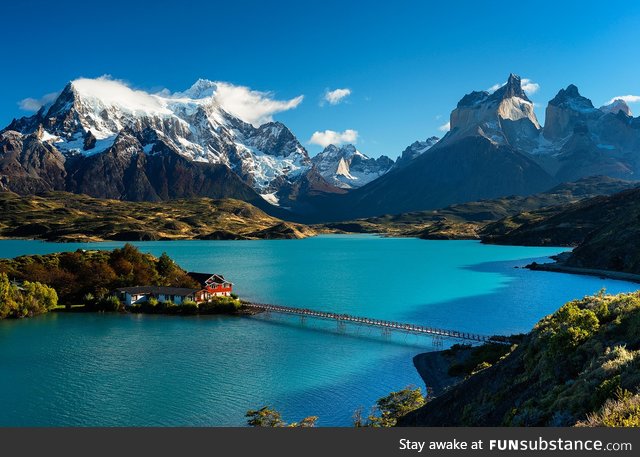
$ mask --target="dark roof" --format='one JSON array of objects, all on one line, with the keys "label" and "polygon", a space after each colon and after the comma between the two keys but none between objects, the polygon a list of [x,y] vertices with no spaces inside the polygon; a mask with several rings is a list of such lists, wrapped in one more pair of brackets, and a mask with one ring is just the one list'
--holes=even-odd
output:
[{"label": "dark roof", "polygon": [[133,287],[125,287],[116,289],[117,292],[123,292],[133,294],[150,294],[157,295],[161,294],[166,295],[171,295],[186,296],[194,294],[198,289],[184,288],[171,287],[157,286],[135,286]]},{"label": "dark roof", "polygon": [[186,273],[199,283],[203,288],[207,280],[213,278],[213,282],[221,284],[222,283],[231,283],[226,280],[223,276],[219,274],[205,273],[191,272]]}]

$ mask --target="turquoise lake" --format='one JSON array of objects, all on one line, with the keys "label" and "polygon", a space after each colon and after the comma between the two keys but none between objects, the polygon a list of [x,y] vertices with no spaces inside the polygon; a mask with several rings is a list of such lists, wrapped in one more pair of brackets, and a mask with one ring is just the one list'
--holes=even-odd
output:
[{"label": "turquoise lake", "polygon": [[[435,349],[429,337],[398,335],[384,337],[379,330],[353,327],[340,331],[334,323],[280,316],[234,317],[196,317],[55,313],[17,321],[0,321],[0,426],[182,426],[243,426],[245,411],[267,405],[277,408],[288,421],[317,414],[319,426],[348,426],[357,407],[368,409],[380,397],[408,385],[425,386],[412,364],[413,355]],[[474,241],[437,241],[369,236],[325,236],[300,240],[238,241],[185,241],[132,243],[155,255],[166,252],[187,270],[224,273],[244,299],[387,319],[491,335],[527,332],[535,322],[569,300],[591,294],[604,287],[610,293],[637,290],[637,284],[594,277],[535,271],[517,268],[560,252],[564,249],[482,245]],[[0,257],[68,251],[83,248],[111,249],[124,243],[59,244],[22,240],[0,240]]]}]

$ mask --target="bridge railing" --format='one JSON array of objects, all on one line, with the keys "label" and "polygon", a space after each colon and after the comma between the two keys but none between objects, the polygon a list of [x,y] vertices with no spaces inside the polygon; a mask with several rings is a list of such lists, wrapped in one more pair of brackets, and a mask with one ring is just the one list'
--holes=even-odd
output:
[{"label": "bridge railing", "polygon": [[317,318],[348,322],[408,332],[418,334],[433,335],[458,339],[468,340],[485,343],[490,342],[505,344],[505,342],[495,340],[491,337],[484,335],[447,329],[443,329],[412,324],[371,318],[338,313],[321,311],[304,308],[297,308],[263,303],[243,302],[244,306],[256,309],[267,311],[313,317]]}]

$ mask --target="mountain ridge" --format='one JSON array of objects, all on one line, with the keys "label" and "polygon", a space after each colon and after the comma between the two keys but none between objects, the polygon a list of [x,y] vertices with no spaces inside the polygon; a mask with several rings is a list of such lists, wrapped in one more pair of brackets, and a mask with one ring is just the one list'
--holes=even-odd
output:
[{"label": "mountain ridge", "polygon": [[285,125],[271,120],[255,126],[225,111],[215,97],[221,83],[200,79],[184,92],[152,94],[130,88],[117,81],[103,78],[74,80],[66,86],[56,99],[31,116],[15,119],[0,132],[0,188],[24,194],[55,190],[86,193],[95,197],[139,201],[205,196],[215,198],[230,197],[248,201],[268,211],[287,212],[290,219],[327,221],[431,209],[482,199],[541,192],[560,183],[602,174],[621,179],[635,179],[640,173],[640,118],[633,118],[627,104],[618,99],[597,109],[572,83],[548,102],[546,124],[541,127],[519,76],[510,74],[505,84],[494,91],[473,91],[462,97],[450,115],[451,130],[440,140],[434,137],[409,145],[395,162],[385,155],[373,160],[351,145],[329,146],[313,158]]}]

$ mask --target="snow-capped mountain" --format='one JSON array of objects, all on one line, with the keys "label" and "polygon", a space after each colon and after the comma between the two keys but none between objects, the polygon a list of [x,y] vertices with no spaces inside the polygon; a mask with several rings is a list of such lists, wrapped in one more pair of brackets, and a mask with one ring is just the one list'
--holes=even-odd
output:
[{"label": "snow-capped mountain", "polygon": [[595,175],[637,180],[640,175],[640,117],[634,118],[622,99],[597,109],[573,84],[559,91],[547,105],[545,126],[541,127],[519,77],[511,73],[506,83],[494,92],[475,90],[462,98],[450,115],[451,130],[440,140],[434,137],[410,145],[395,164],[387,157],[369,158],[351,145],[328,147],[313,159],[288,128],[279,122],[246,122],[222,108],[217,95],[222,83],[200,80],[183,92],[154,94],[132,89],[118,82],[102,78],[76,80],[66,86],[55,101],[32,116],[17,119],[0,132],[0,188],[23,194],[60,190],[123,200],[158,200],[201,196],[238,198],[275,212],[269,202],[321,220],[366,216],[443,207],[450,204],[509,195],[523,195],[543,191],[559,183]]},{"label": "snow-capped mountain", "polygon": [[237,174],[243,182],[272,202],[276,202],[278,193],[283,186],[297,179],[311,168],[311,162],[307,152],[287,127],[278,122],[269,122],[256,127],[226,112],[218,103],[215,96],[217,88],[215,81],[199,80],[185,92],[174,94],[154,94],[132,89],[117,81],[102,78],[94,79],[82,78],[69,83],[51,105],[43,108],[34,116],[15,121],[4,130],[14,130],[25,136],[40,131],[38,138],[53,147],[62,154],[67,162],[84,162],[95,155],[114,154],[121,159],[144,154],[149,157],[170,151],[191,162],[199,162],[212,165],[225,165]]},{"label": "snow-capped mountain", "polygon": [[390,170],[394,164],[393,160],[384,155],[376,159],[370,158],[361,152],[353,145],[349,144],[338,147],[334,145],[329,145],[320,153],[312,158],[312,162],[319,173],[326,181],[335,186],[340,188],[347,189],[360,187],[368,183],[381,176]]},{"label": "snow-capped mountain", "polygon": [[428,138],[424,141],[416,141],[409,146],[403,151],[394,164],[393,168],[399,168],[403,167],[407,165],[413,160],[427,151],[437,143],[441,139],[435,136],[433,136]]}]

